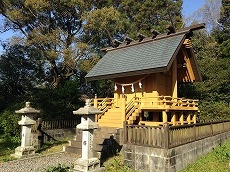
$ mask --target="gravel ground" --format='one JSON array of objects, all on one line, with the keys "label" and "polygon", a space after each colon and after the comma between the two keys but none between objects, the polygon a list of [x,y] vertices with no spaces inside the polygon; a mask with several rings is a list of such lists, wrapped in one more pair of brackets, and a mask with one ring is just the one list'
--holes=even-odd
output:
[{"label": "gravel ground", "polygon": [[79,157],[79,155],[71,153],[61,152],[57,153],[54,153],[46,155],[38,156],[34,156],[34,157],[16,160],[2,163],[0,163],[0,172],[45,172],[48,167],[51,166],[56,166],[59,164],[64,164],[67,166],[71,166]]}]

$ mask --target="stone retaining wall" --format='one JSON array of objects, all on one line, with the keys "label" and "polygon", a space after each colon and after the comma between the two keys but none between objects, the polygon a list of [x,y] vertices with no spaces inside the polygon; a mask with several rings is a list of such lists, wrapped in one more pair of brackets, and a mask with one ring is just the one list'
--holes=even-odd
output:
[{"label": "stone retaining wall", "polygon": [[[70,128],[68,129],[61,129],[47,130],[43,130],[44,134],[43,135],[43,139],[44,143],[51,140],[60,140],[66,138],[73,139],[75,137],[76,133],[76,128]],[[32,144],[36,149],[38,146],[38,141],[39,137],[38,133],[31,133],[31,140]]]},{"label": "stone retaining wall", "polygon": [[215,147],[221,144],[225,141],[230,139],[230,132],[227,132],[210,137],[193,142],[179,146],[174,148],[168,149],[157,148],[140,146],[136,145],[126,144],[123,147],[123,151],[125,164],[129,165],[133,169],[137,170],[140,172],[177,172],[187,167],[187,165],[192,163],[198,158],[208,153]]}]

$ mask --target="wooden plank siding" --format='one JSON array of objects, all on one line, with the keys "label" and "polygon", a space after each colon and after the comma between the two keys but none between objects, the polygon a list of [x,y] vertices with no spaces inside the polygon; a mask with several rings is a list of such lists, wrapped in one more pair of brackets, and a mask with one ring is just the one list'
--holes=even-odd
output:
[{"label": "wooden plank siding", "polygon": [[230,120],[228,121],[224,121],[208,123],[204,123],[194,124],[175,126],[171,126],[170,127],[168,123],[166,123],[162,126],[155,126],[133,125],[129,125],[125,124],[124,127],[125,128],[124,133],[125,139],[124,137],[125,144],[134,144],[138,145],[155,147],[164,148],[171,148],[192,142],[219,134],[229,131],[230,131]]}]

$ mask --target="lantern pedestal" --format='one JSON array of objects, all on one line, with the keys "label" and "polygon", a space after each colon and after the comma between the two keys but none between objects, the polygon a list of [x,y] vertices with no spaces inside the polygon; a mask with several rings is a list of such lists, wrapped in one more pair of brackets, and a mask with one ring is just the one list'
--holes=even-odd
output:
[{"label": "lantern pedestal", "polygon": [[18,158],[24,157],[27,156],[31,156],[35,154],[35,150],[34,146],[31,145],[31,127],[37,122],[33,119],[34,115],[35,114],[40,112],[40,111],[35,109],[31,107],[30,106],[30,102],[26,102],[26,107],[21,109],[15,112],[23,115],[22,116],[21,120],[17,123],[22,126],[21,139],[21,146],[17,147],[15,150],[15,154],[11,154],[11,156]]},{"label": "lantern pedestal", "polygon": [[82,130],[82,157],[75,161],[74,166],[74,171],[77,172],[99,172],[104,171],[104,168],[100,167],[100,160],[97,158],[93,157],[93,130],[97,128],[98,128],[98,126],[95,122],[95,114],[98,114],[103,113],[90,105],[90,99],[86,100],[86,104],[83,108],[77,109],[79,110],[72,112],[77,115],[82,115],[81,120],[81,122],[78,126],[77,124],[77,128]]}]

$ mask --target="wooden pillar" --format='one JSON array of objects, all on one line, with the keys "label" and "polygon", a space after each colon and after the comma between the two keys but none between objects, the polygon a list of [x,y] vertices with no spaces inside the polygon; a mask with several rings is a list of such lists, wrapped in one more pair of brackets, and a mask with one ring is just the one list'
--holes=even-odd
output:
[{"label": "wooden pillar", "polygon": [[167,119],[167,115],[166,111],[162,111],[162,115],[163,123],[168,122]]},{"label": "wooden pillar", "polygon": [[122,118],[122,122],[126,121],[126,115],[125,111],[126,105],[126,100],[123,96],[121,99],[121,108],[122,114],[121,112]]},{"label": "wooden pillar", "polygon": [[98,107],[98,103],[97,94],[95,94],[94,103],[94,108],[97,108]]},{"label": "wooden pillar", "polygon": [[171,112],[172,116],[171,121],[173,124],[174,127],[176,124],[176,112],[174,111]]},{"label": "wooden pillar", "polygon": [[172,65],[172,97],[177,98],[177,59],[176,57]]},{"label": "wooden pillar", "polygon": [[192,120],[195,125],[196,121],[196,113],[194,113],[192,119]]},{"label": "wooden pillar", "polygon": [[188,124],[191,124],[191,112],[188,112],[188,114],[187,118]]},{"label": "wooden pillar", "polygon": [[153,105],[159,105],[159,96],[158,98],[159,94],[157,91],[152,91],[152,94],[154,98],[153,99]]},{"label": "wooden pillar", "polygon": [[[98,108],[98,103],[97,94],[95,94],[94,101],[94,108]],[[98,122],[98,114],[95,114],[95,122]]]},{"label": "wooden pillar", "polygon": [[181,123],[182,126],[184,123],[184,116],[183,112],[179,112],[180,114],[180,119],[179,119]]}]

